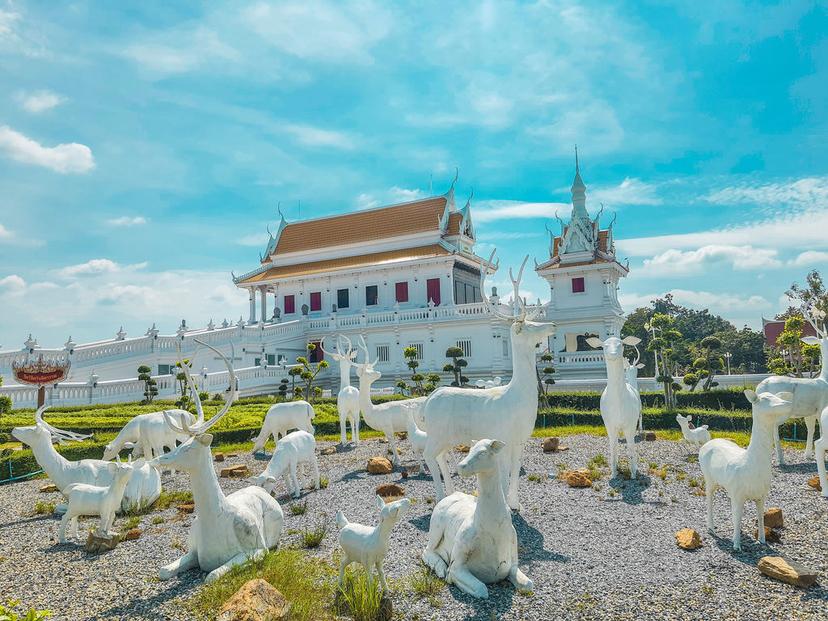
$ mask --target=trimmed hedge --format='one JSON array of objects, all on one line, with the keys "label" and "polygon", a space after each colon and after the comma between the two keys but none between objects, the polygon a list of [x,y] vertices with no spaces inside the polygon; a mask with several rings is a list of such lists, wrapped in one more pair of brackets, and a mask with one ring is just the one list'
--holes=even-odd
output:
[{"label": "trimmed hedge", "polygon": [[[712,390],[708,392],[688,392],[684,391],[677,393],[677,404],[680,409],[693,408],[698,408],[710,410],[743,411],[750,411],[749,403],[744,395],[743,389],[729,388]],[[600,392],[551,392],[546,397],[549,408],[560,408],[583,411],[600,410]],[[642,407],[649,408],[664,408],[663,392],[641,392]]]}]

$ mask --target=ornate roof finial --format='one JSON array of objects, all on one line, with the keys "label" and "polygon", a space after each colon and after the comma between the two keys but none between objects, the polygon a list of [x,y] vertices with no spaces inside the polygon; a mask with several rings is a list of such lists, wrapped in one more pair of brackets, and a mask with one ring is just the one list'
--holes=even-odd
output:
[{"label": "ornate roof finial", "polygon": [[576,143],[575,145],[575,149],[576,169],[576,173],[579,172],[579,167],[578,148]]},{"label": "ornate roof finial", "polygon": [[281,209],[281,204],[280,200],[277,204],[277,213],[279,214],[280,218],[281,221],[286,223],[286,219]]},{"label": "ornate roof finial", "polygon": [[474,193],[474,189],[472,186],[470,194],[464,207],[464,211],[470,207],[471,200],[473,199]]}]

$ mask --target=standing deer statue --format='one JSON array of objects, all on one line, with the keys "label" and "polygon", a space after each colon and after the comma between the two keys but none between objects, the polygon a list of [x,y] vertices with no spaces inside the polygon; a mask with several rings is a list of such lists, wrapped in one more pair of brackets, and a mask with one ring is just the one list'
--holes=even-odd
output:
[{"label": "standing deer statue", "polygon": [[[153,462],[157,467],[170,466],[190,474],[196,517],[191,527],[188,552],[172,563],[159,569],[159,579],[165,580],[197,566],[208,573],[207,582],[215,581],[233,568],[253,558],[260,558],[268,550],[277,547],[284,525],[284,517],[280,504],[259,486],[248,486],[225,496],[220,486],[214,467],[210,448],[213,436],[207,432],[227,413],[237,396],[236,379],[231,362],[218,350],[207,344],[195,341],[213,350],[225,363],[229,372],[230,392],[222,409],[206,422],[192,427],[186,424],[179,426],[171,416],[166,417],[167,424],[176,432],[187,435],[189,439],[172,451],[154,458]],[[196,392],[193,399],[199,400]]]},{"label": "standing deer statue", "polygon": [[[640,391],[638,381],[638,371],[646,366],[642,363],[640,363],[640,352],[636,344],[634,345],[635,355],[634,359],[627,361],[625,358],[625,377],[627,382],[640,397]],[[639,428],[642,433],[643,431],[643,413],[639,412]]]},{"label": "standing deer statue", "polygon": [[790,415],[793,407],[793,396],[790,392],[757,394],[748,388],[744,394],[752,405],[752,419],[751,440],[746,450],[729,440],[720,438],[707,441],[699,451],[699,464],[704,476],[707,505],[707,527],[709,532],[714,532],[713,515],[713,498],[717,488],[724,488],[730,496],[733,528],[733,550],[741,551],[741,524],[745,501],[754,500],[758,516],[758,535],[760,543],[765,543],[764,516],[764,502],[770,488],[772,478],[771,455],[772,431]]},{"label": "standing deer statue", "polygon": [[507,501],[512,509],[519,510],[518,483],[524,444],[530,437],[536,421],[538,405],[538,391],[536,375],[536,346],[555,333],[554,323],[534,321],[545,312],[545,306],[528,307],[517,293],[528,255],[524,260],[516,279],[509,273],[515,290],[513,314],[505,313],[485,296],[485,275],[494,257],[494,251],[481,271],[481,294],[490,312],[495,318],[511,323],[510,333],[512,360],[512,377],[508,384],[476,390],[453,387],[441,387],[428,396],[422,409],[423,427],[427,434],[423,457],[434,480],[437,498],[441,499],[454,491],[444,454],[460,443],[470,445],[484,437],[502,438],[508,447],[501,456],[504,491],[508,490]]},{"label": "standing deer statue", "polygon": [[611,473],[612,478],[617,477],[618,459],[618,442],[620,435],[624,435],[630,464],[631,478],[637,478],[638,458],[635,442],[636,431],[641,421],[641,403],[639,391],[628,383],[625,371],[624,345],[635,346],[641,341],[638,337],[628,336],[622,339],[613,335],[602,341],[596,337],[587,338],[587,343],[593,347],[603,349],[607,370],[607,384],[602,394],[600,402],[601,415],[607,431],[609,446]]},{"label": "standing deer statue", "polygon": [[[108,487],[114,482],[111,462],[95,459],[86,459],[78,461],[69,461],[54,448],[53,441],[60,443],[83,440],[91,436],[58,429],[43,420],[43,415],[48,406],[43,405],[35,413],[35,426],[13,428],[12,435],[17,439],[31,448],[37,462],[62,493],[71,485],[80,483],[102,487]],[[120,506],[123,511],[145,507],[154,503],[161,493],[161,485],[160,474],[146,463],[135,463]],[[66,509],[66,504],[57,506],[56,512],[63,513]]]},{"label": "standing deer statue", "polygon": [[382,374],[374,368],[378,360],[371,362],[369,352],[364,339],[360,334],[359,339],[359,346],[365,356],[365,362],[356,366],[359,383],[360,408],[367,425],[374,429],[382,432],[389,444],[392,454],[392,460],[395,465],[399,465],[399,454],[396,444],[395,433],[408,431],[409,417],[416,419],[427,397],[419,397],[410,399],[391,401],[375,405],[371,400],[371,385],[380,378]]},{"label": "standing deer statue", "polygon": [[297,429],[313,434],[314,428],[312,423],[315,413],[313,407],[309,402],[302,400],[273,404],[268,410],[259,433],[255,439],[252,451],[253,455],[263,450],[271,435],[276,443],[280,437],[287,436],[290,430]]},{"label": "standing deer statue", "polygon": [[[113,483],[108,487],[77,483],[69,485],[65,491],[68,501],[67,512],[62,516],[58,536],[59,543],[66,543],[66,527],[70,526],[73,537],[78,537],[78,517],[83,516],[100,516],[100,522],[98,532],[105,536],[109,536],[115,517],[116,512],[120,507],[127,485],[132,474],[133,463],[122,463],[118,459],[118,463],[109,463],[108,469],[113,475]],[[143,462],[139,460],[136,465]]]},{"label": "standing deer statue", "polygon": [[337,339],[337,352],[330,352],[324,349],[324,337],[320,342],[320,349],[326,355],[339,363],[340,375],[340,389],[337,396],[337,407],[340,424],[341,445],[347,444],[347,423],[350,422],[352,440],[355,445],[359,444],[360,409],[359,390],[350,384],[351,368],[355,366],[354,361],[357,355],[357,351],[353,349],[351,342],[345,335],[340,335]]},{"label": "standing deer statue", "polygon": [[[804,457],[809,460],[814,454],[814,440],[817,418],[828,404],[828,336],[825,320],[825,313],[814,306],[803,308],[803,316],[815,330],[817,336],[806,336],[801,339],[805,344],[821,346],[821,370],[819,376],[812,378],[798,378],[786,376],[774,376],[764,379],[756,388],[756,394],[787,392],[793,393],[793,407],[790,418],[804,418],[807,430],[807,438]],[[774,430],[774,444],[776,448],[778,464],[784,465],[784,456],[777,426]]]}]

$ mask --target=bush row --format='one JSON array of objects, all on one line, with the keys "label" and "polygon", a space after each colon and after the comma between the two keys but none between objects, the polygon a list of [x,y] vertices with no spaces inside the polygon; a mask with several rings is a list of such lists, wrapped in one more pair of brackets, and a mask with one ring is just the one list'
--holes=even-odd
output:
[{"label": "bush row", "polygon": [[[677,392],[677,403],[680,408],[700,408],[709,410],[750,411],[749,403],[745,397],[743,389],[728,388],[712,390],[708,392]],[[585,411],[600,410],[600,394],[596,392],[553,392],[544,397],[550,407]],[[643,407],[664,408],[664,397],[662,392],[641,392],[641,398]]]}]

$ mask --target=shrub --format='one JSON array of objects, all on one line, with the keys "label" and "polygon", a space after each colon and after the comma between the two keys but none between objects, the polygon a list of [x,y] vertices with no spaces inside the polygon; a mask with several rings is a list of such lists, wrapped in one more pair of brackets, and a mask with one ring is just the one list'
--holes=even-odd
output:
[{"label": "shrub", "polygon": [[312,529],[305,529],[302,531],[301,538],[304,547],[310,549],[319,547],[326,534],[326,527],[323,522]]},{"label": "shrub", "polygon": [[341,607],[351,615],[355,621],[377,621],[380,617],[382,598],[378,585],[378,581],[369,582],[365,571],[355,572],[347,571],[344,582],[339,592]]},{"label": "shrub", "polygon": [[12,408],[12,399],[7,395],[0,395],[0,414],[4,414],[10,412]]},{"label": "shrub", "polygon": [[9,600],[4,604],[0,604],[0,621],[41,621],[53,616],[49,610],[27,609],[22,615],[16,611],[20,604],[19,600]]},{"label": "shrub", "polygon": [[35,515],[50,515],[54,513],[55,509],[55,503],[51,502],[37,501],[34,506],[33,513]]},{"label": "shrub", "polygon": [[409,577],[409,582],[411,590],[418,596],[426,599],[434,607],[440,607],[441,603],[437,596],[446,588],[446,584],[435,575],[431,570],[426,567],[422,567]]}]

